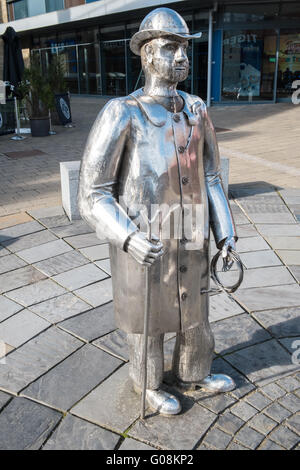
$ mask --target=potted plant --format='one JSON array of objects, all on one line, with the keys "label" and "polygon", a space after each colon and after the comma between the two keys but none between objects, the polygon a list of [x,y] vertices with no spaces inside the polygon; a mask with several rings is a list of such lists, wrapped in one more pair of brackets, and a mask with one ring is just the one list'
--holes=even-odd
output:
[{"label": "potted plant", "polygon": [[30,120],[31,132],[33,137],[49,136],[50,123],[49,118],[49,109],[53,109],[54,105],[53,93],[52,92],[48,77],[43,74],[38,59],[33,57],[31,63],[30,67],[25,69],[22,81],[18,88],[19,91],[26,101]]}]

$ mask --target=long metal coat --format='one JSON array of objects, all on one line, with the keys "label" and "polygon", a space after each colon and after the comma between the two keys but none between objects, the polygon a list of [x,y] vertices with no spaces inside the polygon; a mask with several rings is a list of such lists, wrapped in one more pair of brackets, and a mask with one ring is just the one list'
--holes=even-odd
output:
[{"label": "long metal coat", "polygon": [[[129,235],[136,231],[141,204],[145,205],[150,218],[150,205],[164,205],[163,216],[164,225],[170,220],[170,236],[163,234],[164,254],[150,269],[150,308],[149,335],[169,332],[182,331],[201,325],[205,328],[208,321],[208,295],[201,293],[201,289],[207,289],[209,284],[209,224],[213,231],[217,246],[221,247],[226,237],[237,237],[231,211],[221,183],[219,153],[214,129],[201,98],[179,91],[185,103],[182,112],[175,114],[169,112],[140,89],[128,96],[110,100],[99,114],[89,135],[82,162],[79,192],[79,207],[82,215],[100,237],[107,239],[110,243],[110,250],[115,316],[116,325],[128,333],[142,333],[145,295],[145,267],[137,263],[123,248]],[[182,226],[189,216],[188,238],[182,233]],[[178,208],[182,225],[177,223],[175,213]]]}]

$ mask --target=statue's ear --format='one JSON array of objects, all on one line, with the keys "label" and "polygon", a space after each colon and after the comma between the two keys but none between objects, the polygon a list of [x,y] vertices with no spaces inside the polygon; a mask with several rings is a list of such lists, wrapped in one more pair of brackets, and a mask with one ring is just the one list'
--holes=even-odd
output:
[{"label": "statue's ear", "polygon": [[147,44],[144,46],[145,50],[146,59],[148,63],[152,63],[153,59],[153,49],[151,44]]}]

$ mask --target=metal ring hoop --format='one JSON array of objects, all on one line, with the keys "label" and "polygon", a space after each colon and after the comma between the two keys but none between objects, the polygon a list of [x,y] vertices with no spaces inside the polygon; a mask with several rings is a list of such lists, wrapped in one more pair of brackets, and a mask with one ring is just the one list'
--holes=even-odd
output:
[{"label": "metal ring hoop", "polygon": [[239,278],[237,282],[233,285],[227,287],[222,284],[217,274],[217,263],[222,253],[222,250],[219,250],[213,258],[211,262],[210,270],[211,272],[211,276],[213,280],[220,289],[230,294],[236,291],[242,283],[244,275],[244,270],[243,265],[239,256],[237,252],[233,250],[230,251],[230,254],[234,260],[237,264],[239,272]]}]

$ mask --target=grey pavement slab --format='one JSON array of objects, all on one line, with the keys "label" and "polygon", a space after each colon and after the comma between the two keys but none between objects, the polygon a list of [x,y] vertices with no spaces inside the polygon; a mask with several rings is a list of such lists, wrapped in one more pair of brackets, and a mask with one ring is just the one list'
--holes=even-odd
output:
[{"label": "grey pavement slab", "polygon": [[245,401],[240,401],[231,408],[230,412],[241,419],[246,422],[250,420],[252,417],[258,413],[258,410]]},{"label": "grey pavement slab", "polygon": [[300,225],[295,223],[296,224],[257,224],[257,228],[258,230],[263,236],[268,237],[278,236],[282,237],[286,236],[287,237],[292,237],[299,236],[300,234]]},{"label": "grey pavement slab", "polygon": [[300,348],[299,350],[300,342],[300,336],[296,336],[296,337],[289,338],[285,338],[279,339],[279,341],[290,353],[292,355],[294,354],[295,359],[299,364],[300,352]]},{"label": "grey pavement slab", "polygon": [[62,216],[65,214],[62,206],[49,206],[51,207],[46,207],[34,209],[27,210],[28,215],[29,214],[36,219],[44,218],[49,217]]},{"label": "grey pavement slab", "polygon": [[17,256],[13,254],[10,254],[10,255],[3,257],[0,258],[0,274],[6,273],[6,272],[14,270],[18,268],[20,268],[26,265],[26,262]]},{"label": "grey pavement slab", "polygon": [[300,282],[300,266],[293,265],[289,265],[289,268],[291,272],[297,281],[299,284]]},{"label": "grey pavement slab", "polygon": [[247,425],[244,426],[244,427],[240,429],[236,435],[234,436],[234,440],[246,447],[252,450],[256,449],[260,443],[261,443],[264,438],[264,435],[251,428]]},{"label": "grey pavement slab", "polygon": [[92,246],[84,248],[82,248],[79,250],[81,253],[92,261],[102,260],[105,259],[109,258],[109,244],[105,243],[104,244]]},{"label": "grey pavement slab", "polygon": [[277,337],[296,336],[300,335],[299,307],[291,307],[289,308],[285,308],[262,311],[263,312],[253,312],[253,315],[259,322],[265,328],[272,333],[272,335]]},{"label": "grey pavement slab", "polygon": [[282,236],[284,237],[274,236],[275,237],[270,236],[268,237],[267,238],[269,243],[275,251],[276,250],[300,250],[300,238],[299,236],[295,237],[290,237]]},{"label": "grey pavement slab", "polygon": [[233,294],[235,298],[244,305],[251,311],[258,311],[286,307],[300,306],[300,287],[296,284],[290,284],[292,285],[277,286],[247,289],[243,289]]},{"label": "grey pavement slab", "polygon": [[7,247],[10,251],[14,253],[23,250],[27,249],[52,241],[57,240],[57,237],[48,230],[42,230],[42,231],[28,235],[24,236],[20,238],[13,239],[2,242],[3,246]]},{"label": "grey pavement slab", "polygon": [[8,297],[26,307],[63,294],[66,292],[65,289],[60,286],[50,279],[46,279],[27,286],[19,288],[9,292],[6,294]]},{"label": "grey pavement slab", "polygon": [[263,393],[265,395],[269,398],[274,401],[281,397],[285,395],[286,391],[276,383],[271,383],[264,386],[260,389]]},{"label": "grey pavement slab", "polygon": [[31,264],[71,251],[72,247],[62,240],[59,239],[54,241],[42,244],[28,249],[22,250],[18,252],[18,256],[19,256],[26,261]]},{"label": "grey pavement slab", "polygon": [[245,398],[248,403],[260,411],[264,409],[267,406],[273,402],[267,397],[258,391],[256,391]]},{"label": "grey pavement slab", "polygon": [[119,448],[119,450],[123,451],[142,450],[154,450],[153,447],[150,446],[135,439],[130,438],[126,437]]},{"label": "grey pavement slab", "polygon": [[242,210],[235,202],[231,201],[230,204],[230,205],[236,225],[249,224],[249,220],[245,214]]},{"label": "grey pavement slab", "polygon": [[21,394],[25,396],[39,401],[43,403],[64,411],[68,410],[84,396],[111,374],[122,363],[119,359],[108,354],[92,345],[85,345],[49,371],[26,388]]},{"label": "grey pavement slab", "polygon": [[95,231],[89,227],[83,220],[77,220],[67,225],[52,227],[51,230],[56,235],[61,238],[85,234],[92,233]]},{"label": "grey pavement slab", "polygon": [[140,398],[133,390],[132,384],[129,378],[129,369],[128,365],[124,365],[106,380],[91,392],[76,405],[72,409],[72,414],[104,427],[105,427],[117,432],[122,433],[137,419],[140,413]]},{"label": "grey pavement slab", "polygon": [[[245,289],[261,287],[270,287],[278,285],[293,284],[295,283],[295,280],[286,267],[282,266],[273,266],[271,267],[265,267],[253,269],[248,269],[244,271],[244,278],[242,283],[239,289]],[[233,271],[234,272],[220,273],[219,276],[220,280],[225,285],[230,285],[236,282],[238,278],[237,273]]]},{"label": "grey pavement slab", "polygon": [[113,298],[112,287],[112,283],[111,278],[103,280],[82,288],[74,291],[74,293],[94,307],[102,305],[112,300]]},{"label": "grey pavement slab", "polygon": [[16,393],[45,373],[51,368],[71,354],[83,344],[82,342],[70,335],[54,327],[40,333],[40,334],[6,356],[6,363],[1,365],[0,370],[0,388]]},{"label": "grey pavement slab", "polygon": [[0,322],[1,322],[5,320],[22,309],[23,307],[9,299],[2,295],[0,295]]},{"label": "grey pavement slab", "polygon": [[48,228],[70,225],[70,222],[67,216],[65,215],[54,215],[56,216],[43,217],[39,218],[39,220],[42,224]]},{"label": "grey pavement slab", "polygon": [[39,231],[44,230],[44,228],[41,224],[36,221],[30,221],[32,222],[28,222],[21,224],[16,225],[6,228],[0,230],[0,241],[1,243],[5,241],[7,241],[13,238],[17,238]]},{"label": "grey pavement slab", "polygon": [[241,253],[240,257],[243,263],[246,267],[248,269],[266,267],[273,266],[277,266],[282,264],[281,260],[278,257],[272,250],[266,250],[264,251],[257,251],[251,252]]},{"label": "grey pavement slab", "polygon": [[113,450],[120,439],[120,436],[74,416],[68,414],[62,421],[43,447],[43,450]]},{"label": "grey pavement slab", "polygon": [[292,393],[289,393],[282,398],[278,400],[280,404],[284,406],[286,408],[293,413],[296,413],[300,411],[300,398],[296,396],[296,395]]},{"label": "grey pavement slab", "polygon": [[52,298],[40,303],[31,306],[30,310],[44,318],[48,321],[52,323],[57,323],[62,321],[68,318],[90,309],[90,305],[80,299],[71,293],[67,293],[56,297]]},{"label": "grey pavement slab", "polygon": [[295,432],[299,434],[300,434],[300,414],[295,414],[290,417],[289,417],[285,423],[285,424],[289,427]]},{"label": "grey pavement slab", "polygon": [[75,236],[65,237],[65,240],[76,249],[88,247],[104,243],[104,240],[99,240],[96,234],[97,233],[92,232],[92,233],[77,235]]},{"label": "grey pavement slab", "polygon": [[[105,272],[109,275],[111,276],[111,270],[110,259],[103,259],[105,260],[96,261],[95,264]],[[299,272],[300,274],[300,271]]]},{"label": "grey pavement slab", "polygon": [[6,292],[10,291],[23,286],[42,280],[46,278],[46,276],[36,269],[31,266],[24,266],[26,267],[19,268],[13,271],[0,275],[0,294]]},{"label": "grey pavement slab", "polygon": [[242,419],[237,416],[236,416],[229,411],[228,411],[219,416],[217,423],[217,426],[224,430],[226,432],[232,435],[236,433],[244,424],[245,423]]},{"label": "grey pavement slab", "polygon": [[278,451],[278,450],[282,451],[286,450],[285,448],[279,445],[273,441],[269,439],[267,439],[259,446],[258,450],[265,450]]},{"label": "grey pavement slab", "polygon": [[293,392],[300,388],[300,382],[296,377],[290,376],[291,377],[286,377],[281,379],[277,381],[277,384],[282,388],[288,392]]},{"label": "grey pavement slab", "polygon": [[293,265],[300,266],[300,250],[277,250],[277,253],[284,263],[289,266],[289,265]]},{"label": "grey pavement slab", "polygon": [[236,399],[229,395],[224,393],[220,394],[215,394],[211,395],[210,393],[204,393],[203,391],[203,396],[198,397],[197,399],[196,394],[190,394],[196,399],[197,403],[207,408],[214,413],[219,414],[232,405],[236,402]]},{"label": "grey pavement slab", "polygon": [[89,261],[82,254],[74,250],[48,259],[34,264],[34,266],[45,274],[49,276],[53,276],[70,270],[88,263]]},{"label": "grey pavement slab", "polygon": [[0,392],[0,410],[7,404],[12,397],[13,396],[9,395],[8,394],[1,391]]},{"label": "grey pavement slab", "polygon": [[220,373],[229,375],[235,381],[236,387],[230,394],[232,396],[239,399],[243,397],[255,389],[255,386],[245,377],[239,372],[235,369],[227,362],[221,358],[217,358],[213,360],[211,371],[213,373]]},{"label": "grey pavement slab", "polygon": [[281,425],[276,429],[269,435],[270,439],[274,441],[278,444],[282,446],[287,449],[291,449],[292,448],[296,445],[298,444],[300,439],[298,435],[291,430],[285,426]]},{"label": "grey pavement slab", "polygon": [[116,329],[114,321],[113,305],[111,301],[110,303],[101,306],[87,311],[60,323],[60,327],[83,339],[88,342],[107,334]]},{"label": "grey pavement slab", "polygon": [[278,424],[278,423],[262,413],[253,417],[249,422],[249,426],[264,435],[266,435],[270,433]]},{"label": "grey pavement slab", "polygon": [[236,230],[237,230],[237,234],[240,240],[242,238],[252,237],[256,237],[258,236],[258,232],[257,231],[253,225],[248,223],[247,225],[237,225]]},{"label": "grey pavement slab", "polygon": [[244,446],[233,441],[232,441],[227,448],[227,450],[242,451],[246,451],[248,450],[249,452],[249,449],[248,449]]},{"label": "grey pavement slab", "polygon": [[[249,216],[253,222],[253,223],[258,224],[291,224],[296,223],[296,222],[292,214],[286,209],[286,211],[279,212],[261,213],[250,213]],[[285,206],[280,206],[283,207]]]},{"label": "grey pavement slab", "polygon": [[92,263],[89,263],[57,275],[53,277],[53,280],[64,287],[72,291],[104,279],[109,276],[99,268]]},{"label": "grey pavement slab", "polygon": [[237,250],[239,253],[257,251],[270,249],[269,245],[266,242],[261,236],[256,236],[254,237],[250,237],[240,238],[237,243]]},{"label": "grey pavement slab", "polygon": [[253,344],[261,342],[271,338],[269,334],[263,328],[259,326],[257,322],[251,318],[249,314],[245,313],[240,315],[229,318],[216,322],[211,325],[215,340],[215,352],[223,354],[228,353],[238,349],[244,348]]},{"label": "grey pavement slab", "polygon": [[179,449],[184,450],[196,448],[200,440],[218,416],[207,409],[195,403],[187,397],[181,396],[181,401],[183,409],[181,413],[169,419],[157,414],[150,416],[144,421],[138,420],[129,431],[127,435],[141,440],[148,444],[171,450],[175,450]]},{"label": "grey pavement slab", "polygon": [[0,245],[0,257],[6,256],[10,254],[10,250],[9,252],[7,249]]},{"label": "grey pavement slab", "polygon": [[278,402],[273,402],[268,408],[264,410],[264,414],[265,414],[270,417],[277,422],[280,423],[289,417],[292,413],[284,407],[279,404]]},{"label": "grey pavement slab", "polygon": [[1,450],[38,450],[46,439],[50,434],[61,419],[62,415],[56,411],[26,399],[17,397],[12,400],[0,414],[0,446]]},{"label": "grey pavement slab", "polygon": [[107,352],[116,356],[125,361],[129,361],[129,350],[128,345],[126,339],[126,335],[123,331],[118,329],[100,338],[93,342],[93,344]]},{"label": "grey pavement slab", "polygon": [[291,360],[290,354],[278,344],[276,340],[271,340],[263,343],[254,345],[232,353],[226,356],[227,361],[249,378],[249,380],[259,385],[267,384],[283,376],[296,371],[298,366],[292,363]]},{"label": "grey pavement slab", "polygon": [[0,336],[1,340],[13,347],[16,348],[50,326],[49,322],[39,317],[33,313],[25,309],[18,313],[17,313],[4,321],[0,324]]},{"label": "grey pavement slab", "polygon": [[223,450],[227,447],[230,442],[232,438],[231,436],[216,427],[215,427],[210,430],[209,430],[204,439],[203,443],[208,445],[213,448],[217,450]]},{"label": "grey pavement slab", "polygon": [[210,322],[214,322],[219,320],[237,315],[244,312],[243,308],[234,301],[234,299],[228,297],[225,293],[221,293],[210,297],[210,305],[209,316]]}]

